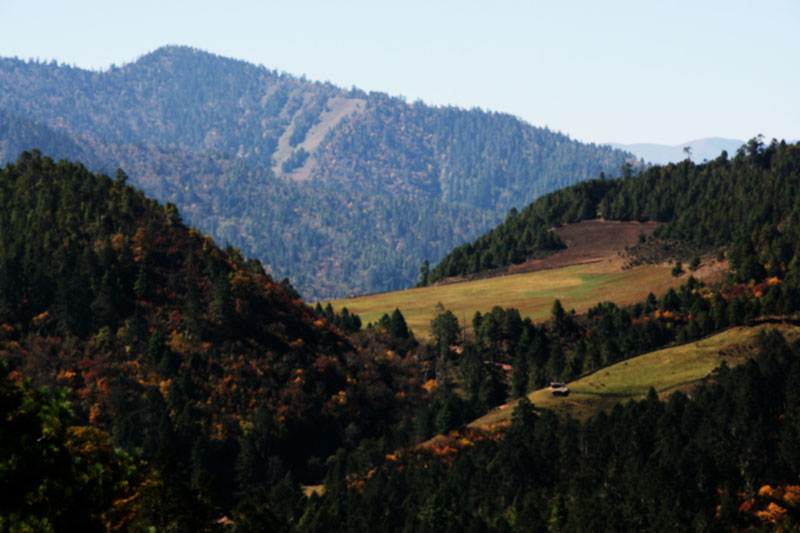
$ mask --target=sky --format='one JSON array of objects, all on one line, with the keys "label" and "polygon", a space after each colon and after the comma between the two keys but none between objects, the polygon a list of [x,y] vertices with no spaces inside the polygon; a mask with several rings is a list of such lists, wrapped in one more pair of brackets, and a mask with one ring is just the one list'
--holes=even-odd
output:
[{"label": "sky", "polygon": [[800,140],[800,0],[589,1],[551,0],[417,1],[284,0],[278,1],[143,0],[120,2],[113,0],[0,0],[0,56],[51,60],[97,71],[124,64],[167,44],[186,45],[315,80],[423,101],[431,105],[450,105],[511,113],[536,126],[545,126],[585,142],[652,143],[675,145],[699,138],[718,137],[746,140],[762,133],[766,139]]}]

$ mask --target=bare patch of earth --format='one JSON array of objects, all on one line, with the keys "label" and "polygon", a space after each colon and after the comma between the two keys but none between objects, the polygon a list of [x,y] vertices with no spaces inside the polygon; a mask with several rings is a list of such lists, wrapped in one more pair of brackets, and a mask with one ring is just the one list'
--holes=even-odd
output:
[{"label": "bare patch of earth", "polygon": [[[287,160],[295,150],[302,148],[311,154],[318,148],[327,133],[336,126],[345,118],[355,113],[363,112],[366,106],[365,99],[337,97],[328,100],[325,111],[320,115],[320,119],[308,132],[303,142],[294,148],[289,145],[289,140],[294,130],[294,123],[289,127],[279,141],[278,148],[274,157],[275,165],[273,169],[276,174],[281,174],[280,168],[283,162]],[[285,177],[297,181],[303,181],[308,180],[315,164],[314,157],[309,157],[303,166],[285,175]]]},{"label": "bare patch of earth", "polygon": [[565,242],[568,248],[541,259],[532,259],[520,264],[510,266],[507,272],[511,274],[551,269],[593,262],[606,261],[619,262],[621,267],[623,262],[619,254],[627,247],[635,246],[641,233],[649,236],[660,223],[654,222],[632,222],[610,221],[600,219],[565,225],[551,230]]}]

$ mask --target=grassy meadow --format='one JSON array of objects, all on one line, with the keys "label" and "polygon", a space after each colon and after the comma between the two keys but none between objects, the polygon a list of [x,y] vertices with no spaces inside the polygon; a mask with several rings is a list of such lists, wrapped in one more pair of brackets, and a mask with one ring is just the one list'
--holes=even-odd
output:
[{"label": "grassy meadow", "polygon": [[[554,397],[548,388],[529,393],[528,397],[536,407],[551,409],[560,414],[568,414],[579,419],[585,419],[620,402],[644,398],[652,386],[662,399],[677,390],[687,390],[699,384],[724,362],[731,367],[741,363],[754,354],[753,345],[757,334],[764,329],[777,328],[789,342],[800,337],[800,326],[764,324],[752,327],[736,327],[698,341],[655,351],[606,367],[569,383],[570,394],[565,397]],[[509,420],[516,402],[512,402],[472,422],[470,426],[481,427]]]},{"label": "grassy meadow", "polygon": [[410,327],[418,337],[426,338],[429,334],[429,325],[435,314],[435,307],[439,302],[469,324],[476,311],[487,312],[496,306],[517,308],[523,317],[527,316],[536,321],[548,318],[554,300],[559,299],[566,310],[574,309],[580,314],[600,301],[613,301],[620,305],[642,301],[650,291],[659,296],[670,287],[685,282],[685,277],[673,278],[667,265],[649,265],[621,271],[621,261],[607,260],[598,262],[472,281],[398,291],[329,301],[337,312],[343,307],[360,316],[364,324],[377,321],[383,314],[399,308]]}]

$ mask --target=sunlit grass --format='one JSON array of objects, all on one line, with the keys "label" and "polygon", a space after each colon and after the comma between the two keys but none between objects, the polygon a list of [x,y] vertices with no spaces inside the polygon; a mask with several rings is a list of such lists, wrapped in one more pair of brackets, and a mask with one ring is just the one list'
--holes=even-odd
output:
[{"label": "sunlit grass", "polygon": [[[737,327],[699,341],[655,351],[617,363],[569,383],[570,395],[565,397],[554,397],[548,388],[532,392],[528,396],[536,407],[551,409],[560,414],[568,414],[579,419],[585,419],[603,410],[611,408],[617,403],[644,398],[652,386],[662,399],[677,390],[687,390],[696,386],[709,376],[724,361],[730,368],[741,363],[754,354],[754,341],[760,331],[771,328],[777,328],[789,342],[800,337],[800,328],[788,325],[766,325],[751,327]],[[470,426],[483,426],[509,420],[516,401],[504,408],[495,410],[473,422]]]},{"label": "sunlit grass", "polygon": [[619,262],[602,262],[445,285],[421,288],[330,301],[336,311],[344,307],[360,316],[364,324],[377,321],[383,315],[399,307],[411,329],[420,337],[428,337],[430,323],[434,316],[436,304],[440,302],[468,325],[476,311],[487,312],[496,306],[517,308],[522,315],[537,321],[548,318],[554,300],[559,298],[566,310],[573,308],[579,313],[584,312],[597,303],[603,301],[613,301],[619,305],[643,301],[650,291],[659,296],[671,286],[679,284],[685,280],[671,277],[669,266],[644,266],[624,271],[619,269]]}]

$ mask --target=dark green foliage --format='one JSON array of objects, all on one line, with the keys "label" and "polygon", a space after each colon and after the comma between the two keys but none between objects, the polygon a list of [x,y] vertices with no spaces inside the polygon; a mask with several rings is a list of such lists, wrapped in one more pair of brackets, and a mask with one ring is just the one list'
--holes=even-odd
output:
[{"label": "dark green foliage", "polygon": [[[409,415],[422,401],[414,360],[386,357],[386,344],[374,353],[358,349],[303,302],[287,280],[278,284],[254,261],[245,260],[236,248],[219,249],[210,238],[184,226],[175,205],[162,206],[126,185],[121,173],[115,181],[64,160],[57,163],[35,151],[0,170],[0,341],[0,355],[15,375],[29,377],[34,384],[69,387],[76,422],[106,430],[122,448],[141,450],[147,460],[155,461],[161,449],[170,451],[147,498],[153,498],[152,522],[169,529],[164,514],[172,514],[182,530],[195,530],[209,518],[198,511],[179,520],[174,508],[189,509],[186,498],[197,498],[230,509],[245,490],[273,497],[277,509],[298,491],[298,481],[319,482],[324,473],[324,460],[339,448],[359,444],[351,436],[408,441]],[[329,320],[344,330],[358,332],[361,319],[344,310]],[[415,343],[400,314],[391,321],[407,350]]]},{"label": "dark green foliage", "polygon": [[399,309],[395,309],[391,314],[385,313],[377,323],[378,328],[386,333],[386,344],[388,348],[402,354],[407,354],[409,351],[417,346],[417,342],[413,334],[407,325],[405,319]]},{"label": "dark green foliage", "polygon": [[524,246],[558,224],[572,223],[601,216],[608,220],[631,220],[664,222],[647,241],[688,243],[693,250],[707,251],[732,245],[728,254],[739,281],[760,280],[767,274],[782,276],[796,252],[800,190],[800,146],[774,141],[767,146],[757,143],[751,144],[731,160],[724,156],[704,164],[696,165],[689,161],[646,169],[634,176],[612,180],[598,179],[578,184],[544,196],[481,238],[455,249],[430,272],[429,280],[433,282],[449,276],[462,276],[511,265],[510,251],[519,246],[522,260],[548,249],[537,245]]},{"label": "dark green foliage", "polygon": [[106,531],[106,523],[115,524],[117,517],[111,514],[113,501],[128,497],[128,491],[137,481],[136,469],[142,466],[132,457],[112,447],[106,434],[92,428],[70,426],[71,410],[66,390],[32,390],[28,384],[17,385],[10,381],[5,363],[0,361],[0,470],[2,477],[3,497],[0,501],[0,530],[52,532],[65,531]]},{"label": "dark green foliage", "polygon": [[[362,323],[360,317],[355,314],[351,314],[345,306],[339,313],[335,313],[329,302],[324,309],[318,302],[315,310],[317,314],[323,316],[336,327],[345,333],[351,334],[357,332],[361,329]],[[406,333],[408,332],[406,327]]]},{"label": "dark green foliage", "polygon": [[[692,530],[715,531],[757,529],[760,523],[754,512],[769,501],[755,495],[762,485],[797,484],[795,451],[800,445],[797,428],[798,396],[794,386],[800,373],[800,345],[790,349],[778,334],[766,334],[760,339],[757,359],[733,370],[720,369],[712,383],[694,392],[691,398],[676,392],[663,404],[652,391],[646,400],[621,406],[580,424],[572,420],[559,420],[550,413],[539,414],[525,398],[517,405],[504,438],[477,440],[458,452],[416,451],[393,461],[380,461],[357,488],[331,478],[325,495],[308,507],[302,522],[306,531],[394,530],[437,531],[505,531],[558,530],[575,531]],[[795,519],[800,509],[779,501]],[[358,516],[358,520],[337,519]]]},{"label": "dark green foliage", "polygon": [[438,352],[440,356],[445,356],[449,351],[451,346],[455,344],[461,331],[457,317],[449,310],[445,310],[439,303],[440,313],[431,321],[431,332]]}]

